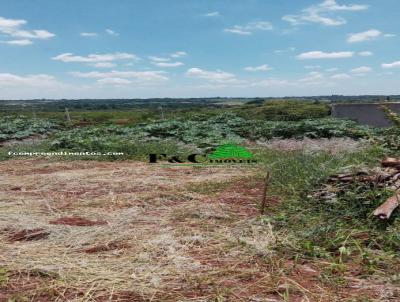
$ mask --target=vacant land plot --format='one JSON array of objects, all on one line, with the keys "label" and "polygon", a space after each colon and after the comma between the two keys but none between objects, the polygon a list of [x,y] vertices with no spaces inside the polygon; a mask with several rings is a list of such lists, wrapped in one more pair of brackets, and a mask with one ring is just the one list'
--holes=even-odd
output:
[{"label": "vacant land plot", "polygon": [[[123,162],[106,162],[84,161],[62,162],[36,159],[32,160],[12,160],[3,162],[0,168],[0,241],[0,301],[345,301],[369,301],[361,299],[382,297],[383,290],[392,290],[381,284],[359,280],[356,273],[347,276],[346,283],[335,286],[318,277],[324,264],[299,261],[275,252],[273,247],[289,245],[289,239],[285,233],[274,231],[267,221],[259,218],[258,205],[262,192],[262,185],[250,168],[167,167],[131,161]],[[268,202],[273,205],[280,201],[273,199]]]}]

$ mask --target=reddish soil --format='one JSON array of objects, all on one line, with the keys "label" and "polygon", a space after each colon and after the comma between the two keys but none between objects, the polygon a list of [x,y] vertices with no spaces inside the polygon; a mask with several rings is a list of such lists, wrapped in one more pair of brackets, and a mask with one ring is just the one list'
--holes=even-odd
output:
[{"label": "reddish soil", "polygon": [[[252,217],[256,216],[260,214],[259,208],[261,201],[263,192],[264,184],[263,180],[255,180],[245,181],[241,180],[228,187],[216,196],[217,201],[214,198],[209,201],[214,202],[220,202],[231,205],[233,207],[231,209],[236,212],[239,216],[244,217]],[[270,196],[269,197],[267,192],[266,207],[265,211],[268,212],[268,208],[272,209],[282,201],[278,197]]]},{"label": "reddish soil", "polygon": [[23,230],[13,233],[8,236],[8,240],[11,242],[20,241],[32,241],[44,239],[48,237],[50,233],[41,228],[37,228],[35,229],[27,229]]},{"label": "reddish soil", "polygon": [[76,216],[71,216],[73,217],[62,217],[58,219],[50,221],[49,223],[52,224],[68,225],[73,226],[87,226],[102,225],[107,224],[107,222],[102,220],[98,220],[94,221],[84,218]]}]

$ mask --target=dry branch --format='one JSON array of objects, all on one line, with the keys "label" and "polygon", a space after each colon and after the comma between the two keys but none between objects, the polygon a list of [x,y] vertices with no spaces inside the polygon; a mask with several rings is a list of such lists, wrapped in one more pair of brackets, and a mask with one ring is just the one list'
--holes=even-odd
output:
[{"label": "dry branch", "polygon": [[396,192],[393,196],[389,198],[380,206],[373,212],[373,215],[378,217],[381,219],[389,219],[394,210],[400,205],[399,195],[400,191],[396,191]]},{"label": "dry branch", "polygon": [[400,168],[400,159],[393,158],[389,157],[386,157],[386,158],[382,160],[381,165],[384,167],[393,167]]},{"label": "dry branch", "polygon": [[261,215],[263,215],[266,206],[267,192],[270,179],[270,172],[267,172],[266,179],[265,177],[265,182],[263,190],[263,194],[262,199],[260,211]]}]

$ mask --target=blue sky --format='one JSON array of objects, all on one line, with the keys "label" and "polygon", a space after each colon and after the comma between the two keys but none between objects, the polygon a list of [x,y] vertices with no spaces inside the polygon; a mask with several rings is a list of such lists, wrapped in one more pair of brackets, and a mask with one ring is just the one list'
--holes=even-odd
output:
[{"label": "blue sky", "polygon": [[396,0],[206,0],[118,0],[71,0],[67,1],[41,0],[0,0],[0,98],[93,98],[202,97],[221,96],[236,97],[350,94],[400,94],[400,67],[399,20],[400,2]]}]

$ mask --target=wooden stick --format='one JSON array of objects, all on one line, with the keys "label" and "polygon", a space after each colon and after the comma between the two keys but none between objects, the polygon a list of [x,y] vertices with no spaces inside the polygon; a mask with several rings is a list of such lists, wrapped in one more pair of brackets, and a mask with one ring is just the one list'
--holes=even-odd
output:
[{"label": "wooden stick", "polygon": [[386,157],[383,161],[382,159],[381,165],[384,167],[393,167],[398,168],[400,165],[400,159],[388,157]]},{"label": "wooden stick", "polygon": [[71,120],[68,108],[66,106],[65,111],[65,118],[67,122],[71,122]]},{"label": "wooden stick", "polygon": [[264,213],[265,207],[267,206],[266,203],[267,192],[270,179],[270,173],[268,170],[265,180],[265,184],[264,184],[262,200],[261,205],[260,212],[262,216]]},{"label": "wooden stick", "polygon": [[381,219],[389,219],[394,210],[400,205],[399,195],[400,191],[396,191],[396,192],[393,196],[389,198],[380,206],[373,212],[373,215],[378,217]]}]

